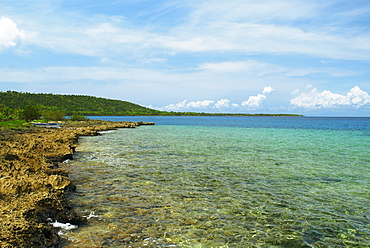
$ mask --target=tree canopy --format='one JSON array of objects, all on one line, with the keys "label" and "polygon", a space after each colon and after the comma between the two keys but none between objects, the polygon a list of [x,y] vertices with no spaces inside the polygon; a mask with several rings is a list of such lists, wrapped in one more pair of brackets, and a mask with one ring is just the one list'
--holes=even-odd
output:
[{"label": "tree canopy", "polygon": [[68,115],[78,114],[87,116],[102,115],[110,116],[111,115],[155,115],[160,114],[161,111],[151,109],[132,103],[125,101],[115,100],[95,97],[91,96],[75,95],[58,95],[52,94],[30,93],[22,93],[14,91],[9,91],[5,92],[0,92],[0,104],[11,109],[23,109],[27,106],[39,106],[42,112],[47,110],[56,111],[61,111]]}]

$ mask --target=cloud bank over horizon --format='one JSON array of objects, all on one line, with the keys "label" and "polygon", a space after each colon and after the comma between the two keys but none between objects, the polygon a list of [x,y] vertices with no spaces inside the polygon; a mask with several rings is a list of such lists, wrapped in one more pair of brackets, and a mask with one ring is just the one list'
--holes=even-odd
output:
[{"label": "cloud bank over horizon", "polygon": [[261,109],[264,105],[267,99],[267,95],[275,90],[270,86],[265,86],[262,93],[255,96],[249,96],[248,100],[244,101],[239,104],[237,103],[233,103],[227,99],[221,99],[217,101],[210,100],[192,101],[185,100],[181,102],[177,103],[173,103],[166,106],[160,107],[154,107],[150,105],[149,107],[152,108],[164,111],[171,111],[178,112],[193,111],[200,112],[198,111],[206,110],[210,112],[242,112],[246,110],[256,110]]},{"label": "cloud bank over horizon", "polygon": [[340,1],[321,2],[316,0],[286,0],[246,1],[238,0],[222,1],[190,0],[185,2],[176,0],[161,0],[149,5],[144,1],[109,0],[104,2],[53,0],[47,2],[39,0],[31,1],[21,0],[16,2],[7,0],[0,3],[0,91],[10,90],[45,93],[90,95],[128,101],[169,111],[297,113],[370,116],[369,98],[370,86],[370,14],[370,3],[358,0],[350,2]]},{"label": "cloud bank over horizon", "polygon": [[301,108],[316,109],[320,109],[324,108],[328,109],[333,108],[347,107],[354,108],[360,108],[366,105],[370,107],[370,95],[366,92],[362,90],[357,86],[355,86],[345,95],[336,94],[331,92],[332,91],[325,90],[321,92],[316,88],[314,88],[308,92],[301,93],[296,97],[290,100],[291,105]]},{"label": "cloud bank over horizon", "polygon": [[[320,92],[316,87],[307,92],[299,93],[299,90],[295,90],[292,94],[299,94],[290,100],[290,110],[311,110],[326,109],[326,110],[342,108],[354,108],[358,109],[363,108],[370,108],[370,94],[362,90],[358,86],[354,86],[346,95],[337,94],[327,90]],[[186,100],[178,103],[174,103],[161,107],[148,106],[148,107],[163,111],[186,112],[186,111],[203,112],[245,113],[247,111],[257,112],[261,110],[264,110],[268,112],[275,111],[286,111],[289,109],[283,108],[266,108],[267,95],[274,91],[276,91],[270,86],[265,86],[262,93],[255,96],[249,96],[248,100],[238,103],[233,103],[228,99],[222,99],[217,101],[211,100],[190,101]],[[309,84],[307,88],[313,88]]]}]

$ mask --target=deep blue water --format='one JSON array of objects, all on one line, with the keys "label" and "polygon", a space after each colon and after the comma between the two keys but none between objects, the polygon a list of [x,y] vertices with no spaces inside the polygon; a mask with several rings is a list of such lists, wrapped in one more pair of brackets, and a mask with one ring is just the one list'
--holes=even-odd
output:
[{"label": "deep blue water", "polygon": [[158,125],[179,125],[202,126],[242,127],[247,128],[277,128],[300,129],[343,130],[349,130],[370,131],[370,117],[241,117],[235,116],[231,117],[219,116],[205,116],[201,117],[197,116],[170,117],[158,116],[98,116],[91,116],[90,119],[97,119],[115,121],[135,121],[154,122]]}]

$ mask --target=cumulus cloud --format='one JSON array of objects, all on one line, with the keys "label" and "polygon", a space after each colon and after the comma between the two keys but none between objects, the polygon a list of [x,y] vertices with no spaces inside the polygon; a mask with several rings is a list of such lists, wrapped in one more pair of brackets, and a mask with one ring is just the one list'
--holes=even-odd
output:
[{"label": "cumulus cloud", "polygon": [[263,93],[261,94],[269,94],[275,90],[270,86],[265,86],[263,90]]},{"label": "cumulus cloud", "polygon": [[186,107],[189,108],[200,109],[208,107],[212,104],[214,103],[214,101],[208,100],[204,100],[202,101],[193,101],[186,104]]},{"label": "cumulus cloud", "polygon": [[180,109],[184,109],[186,105],[187,100],[185,100],[181,102],[176,104],[170,104],[161,108],[159,108],[160,110],[169,111],[178,111]]},{"label": "cumulus cloud", "polygon": [[222,99],[217,101],[208,100],[196,101],[192,101],[188,102],[187,100],[174,104],[170,104],[166,106],[162,107],[157,107],[149,106],[149,107],[160,110],[167,111],[205,111],[209,112],[218,111],[222,111],[235,110],[239,109],[239,104],[235,103],[232,103],[230,100],[226,99]]},{"label": "cumulus cloud", "polygon": [[254,109],[263,107],[267,99],[267,97],[266,95],[270,94],[275,90],[270,86],[265,86],[262,93],[255,96],[250,96],[248,99],[248,100],[242,102],[241,105],[249,108],[254,108]]},{"label": "cumulus cloud", "polygon": [[250,96],[247,101],[242,102],[241,106],[245,106],[253,108],[257,108],[261,107],[265,100],[266,100],[266,96],[262,94],[258,94],[257,96]]},{"label": "cumulus cloud", "polygon": [[370,104],[370,95],[366,92],[362,90],[358,86],[354,86],[346,95],[337,94],[327,90],[320,92],[317,88],[313,88],[311,91],[302,93],[296,97],[290,100],[291,105],[302,108],[313,109],[319,109],[326,108],[324,109],[343,107],[360,107],[365,105]]},{"label": "cumulus cloud", "polygon": [[216,101],[208,100],[196,101],[192,101],[188,102],[187,100],[174,104],[170,104],[166,106],[162,107],[157,107],[149,106],[153,108],[166,111],[199,111],[199,110],[212,112],[213,111],[242,111],[246,109],[250,110],[253,109],[258,109],[264,107],[267,99],[267,95],[275,90],[270,86],[266,86],[263,90],[263,94],[259,94],[255,96],[249,96],[248,100],[244,101],[240,104],[231,102],[229,99],[223,99]]},{"label": "cumulus cloud", "polygon": [[17,41],[21,40],[25,38],[25,32],[24,30],[20,30],[17,28],[17,24],[10,19],[5,17],[1,17],[0,22],[0,51],[6,48],[13,47],[17,45]]},{"label": "cumulus cloud", "polygon": [[362,106],[363,105],[370,103],[370,95],[366,92],[360,89],[360,87],[356,86],[355,87],[351,89],[349,93],[347,93],[347,99],[349,99],[350,103],[353,104]]},{"label": "cumulus cloud", "polygon": [[186,100],[183,101],[175,104],[170,104],[166,106],[162,107],[157,107],[159,108],[153,107],[160,110],[169,111],[183,111],[196,110],[203,109],[209,107],[214,104],[214,101],[210,100],[196,101],[191,101],[189,102]]},{"label": "cumulus cloud", "polygon": [[214,106],[214,108],[220,109],[229,108],[230,106],[230,100],[226,99],[222,99],[218,101],[217,101]]}]

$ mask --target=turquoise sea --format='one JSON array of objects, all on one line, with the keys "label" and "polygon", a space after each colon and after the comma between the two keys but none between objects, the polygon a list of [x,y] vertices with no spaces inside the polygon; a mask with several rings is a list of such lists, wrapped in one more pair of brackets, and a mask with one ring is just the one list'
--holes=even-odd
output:
[{"label": "turquoise sea", "polygon": [[69,196],[72,206],[89,220],[87,224],[72,230],[61,232],[65,240],[64,247],[370,247],[370,118],[271,117],[94,117],[98,119],[138,121],[154,121],[157,125],[104,132],[97,137],[81,137],[75,159],[65,165],[70,171],[70,177],[77,187],[77,191]]}]

